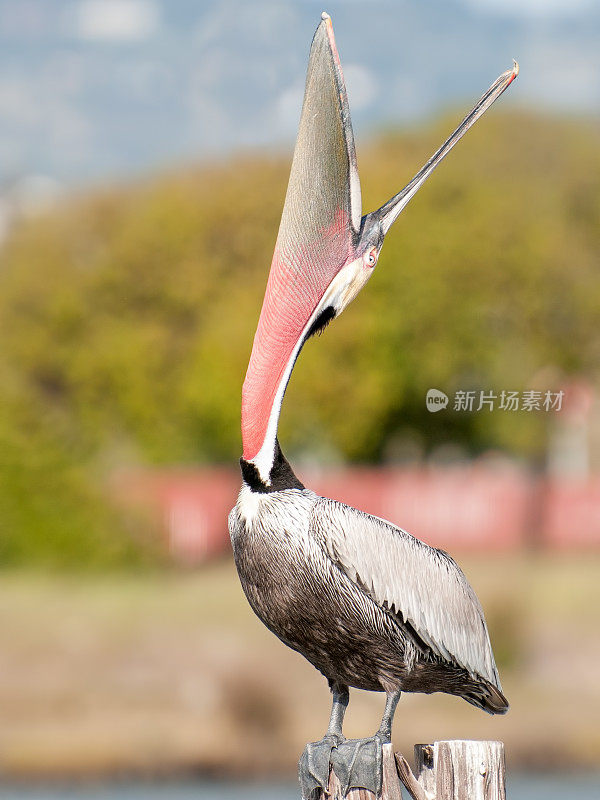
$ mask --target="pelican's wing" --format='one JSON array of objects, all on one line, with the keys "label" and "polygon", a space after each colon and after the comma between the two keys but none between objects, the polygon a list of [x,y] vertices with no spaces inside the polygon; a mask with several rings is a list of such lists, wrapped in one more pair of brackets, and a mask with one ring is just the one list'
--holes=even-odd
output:
[{"label": "pelican's wing", "polygon": [[315,508],[314,525],[330,557],[355,585],[367,594],[381,607],[393,612],[412,627],[425,644],[436,654],[485,679],[501,689],[482,609],[476,595],[458,566],[446,553],[431,547],[390,523],[340,503],[322,498]]}]

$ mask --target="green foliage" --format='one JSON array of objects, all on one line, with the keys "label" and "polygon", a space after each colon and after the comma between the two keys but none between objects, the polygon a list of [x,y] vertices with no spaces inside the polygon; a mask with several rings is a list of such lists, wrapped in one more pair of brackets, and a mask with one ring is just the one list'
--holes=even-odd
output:
[{"label": "green foliage", "polygon": [[[0,253],[0,377],[4,391],[0,420],[0,561],[18,563],[127,562],[136,548],[128,545],[122,518],[107,507],[101,488],[113,467],[135,464],[235,462],[240,452],[239,405],[241,385],[264,290],[285,191],[290,160],[256,156],[76,198],[49,215],[22,223]],[[597,233],[600,227],[600,157],[597,124],[492,113],[469,134],[407,208],[391,231],[369,287],[317,343],[310,342],[297,366],[283,411],[281,438],[286,452],[332,451],[349,460],[380,461],[398,439],[415,435],[427,451],[444,442],[456,442],[472,454],[493,446],[536,459],[544,448],[544,417],[520,414],[427,414],[423,395],[431,385],[450,393],[459,388],[524,389],[567,372],[597,376],[600,351]],[[365,210],[376,208],[403,185],[442,140],[454,121],[409,135],[388,134],[359,155]]]}]

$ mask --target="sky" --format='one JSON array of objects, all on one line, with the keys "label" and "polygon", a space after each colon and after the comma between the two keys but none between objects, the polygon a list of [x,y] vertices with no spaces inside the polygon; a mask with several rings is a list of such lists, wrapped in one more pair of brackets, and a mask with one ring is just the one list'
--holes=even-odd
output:
[{"label": "sky", "polygon": [[[207,161],[247,148],[292,148],[298,121],[308,52],[324,0],[38,0],[0,0],[0,189],[21,180],[37,188],[98,183],[186,163]],[[516,57],[522,74],[500,103],[566,114],[600,114],[600,2],[596,0],[335,0],[324,5],[331,15],[346,78],[357,143],[383,127],[414,124],[452,108],[464,111]]]}]

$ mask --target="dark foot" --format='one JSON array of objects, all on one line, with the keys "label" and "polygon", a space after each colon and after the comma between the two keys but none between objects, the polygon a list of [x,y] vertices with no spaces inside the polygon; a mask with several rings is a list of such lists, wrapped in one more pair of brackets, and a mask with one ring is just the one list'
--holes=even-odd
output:
[{"label": "dark foot", "polygon": [[334,734],[328,734],[320,741],[307,744],[299,761],[299,778],[303,800],[313,800],[320,790],[326,790],[328,786],[332,750],[344,742],[344,737]]},{"label": "dark foot", "polygon": [[331,760],[332,768],[340,781],[343,797],[352,788],[363,788],[375,793],[378,798],[381,794],[382,784],[382,744],[390,740],[379,733],[373,737],[364,739],[346,740],[331,752]]}]

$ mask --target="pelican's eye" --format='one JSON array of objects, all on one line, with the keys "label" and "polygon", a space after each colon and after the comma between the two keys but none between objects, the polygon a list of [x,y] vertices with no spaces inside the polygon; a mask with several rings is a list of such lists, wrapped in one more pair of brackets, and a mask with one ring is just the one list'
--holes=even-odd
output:
[{"label": "pelican's eye", "polygon": [[366,262],[369,267],[373,267],[376,265],[377,261],[377,251],[374,249],[368,253],[367,259],[366,257]]}]

